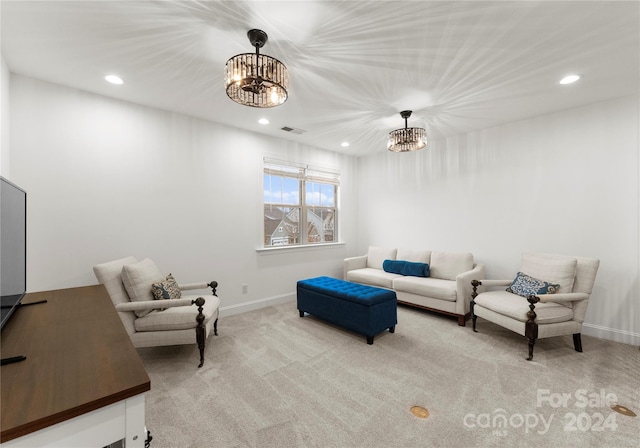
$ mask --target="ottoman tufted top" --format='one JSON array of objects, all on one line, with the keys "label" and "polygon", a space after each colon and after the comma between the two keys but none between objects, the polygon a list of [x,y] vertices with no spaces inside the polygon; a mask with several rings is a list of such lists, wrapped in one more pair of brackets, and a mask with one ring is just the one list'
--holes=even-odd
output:
[{"label": "ottoman tufted top", "polygon": [[351,282],[324,276],[298,281],[297,287],[329,295],[334,297],[369,306],[386,302],[391,300],[396,301],[396,295],[395,291],[385,289]]}]

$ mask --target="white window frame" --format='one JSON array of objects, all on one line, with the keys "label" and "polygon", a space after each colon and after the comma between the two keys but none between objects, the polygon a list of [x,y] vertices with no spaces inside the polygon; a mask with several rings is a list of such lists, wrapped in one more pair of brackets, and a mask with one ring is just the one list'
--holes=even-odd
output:
[{"label": "white window frame", "polygon": [[[265,208],[271,204],[275,207],[283,207],[298,208],[300,217],[308,217],[308,210],[313,212],[315,208],[324,210],[328,209],[333,211],[333,237],[332,241],[309,242],[307,218],[299,218],[299,231],[297,243],[281,244],[281,239],[275,244],[268,244],[265,225],[263,223],[263,248],[268,249],[276,247],[305,247],[337,243],[339,240],[338,229],[340,182],[340,173],[336,170],[299,163],[280,160],[265,157],[263,168],[263,183],[266,173],[291,178],[298,179],[298,204],[292,204],[269,202],[264,201],[266,190],[263,185],[263,219],[265,215]],[[327,206],[311,204],[307,204],[306,189],[307,181],[332,186],[334,195],[333,206]],[[321,229],[323,240],[325,233],[325,228]]]}]

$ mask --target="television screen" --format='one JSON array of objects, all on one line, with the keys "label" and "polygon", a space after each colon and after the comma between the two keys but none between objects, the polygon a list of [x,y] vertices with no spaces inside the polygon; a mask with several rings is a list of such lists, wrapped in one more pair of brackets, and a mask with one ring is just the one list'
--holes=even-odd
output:
[{"label": "television screen", "polygon": [[26,192],[4,178],[0,176],[0,272],[1,314],[0,329],[6,324],[16,307],[20,302],[26,291]]}]

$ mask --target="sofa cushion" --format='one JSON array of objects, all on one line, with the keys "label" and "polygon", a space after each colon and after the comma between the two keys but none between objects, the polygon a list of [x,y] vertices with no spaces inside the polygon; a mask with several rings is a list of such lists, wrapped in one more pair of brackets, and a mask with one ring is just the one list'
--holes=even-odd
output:
[{"label": "sofa cushion", "polygon": [[[163,276],[154,262],[147,258],[139,262],[132,264],[123,266],[122,271],[122,280],[131,301],[149,301],[154,300],[151,284],[163,281]],[[151,310],[135,311],[137,317],[142,317],[150,313]]]},{"label": "sofa cushion", "polygon": [[457,287],[455,281],[446,280],[429,277],[430,278],[418,277],[404,276],[393,279],[393,289],[397,292],[405,292],[428,297],[453,302],[455,302],[457,297]]},{"label": "sofa cushion", "polygon": [[375,286],[392,289],[392,283],[395,278],[402,277],[401,275],[386,272],[380,269],[367,268],[366,268],[349,271],[345,280]]},{"label": "sofa cushion", "polygon": [[410,249],[397,249],[396,260],[404,260],[414,262],[426,263],[430,263],[431,251]]},{"label": "sofa cushion", "polygon": [[367,268],[374,268],[383,271],[383,263],[385,259],[390,259],[395,261],[397,249],[384,248],[382,247],[370,246],[368,251],[367,258]]},{"label": "sofa cushion", "polygon": [[522,263],[520,271],[532,277],[548,282],[556,283],[560,285],[557,293],[572,293],[575,276],[577,263],[577,258],[566,257],[555,255],[551,255],[527,253],[523,253],[522,258]]},{"label": "sofa cushion", "polygon": [[431,255],[430,272],[430,277],[448,280],[455,280],[458,275],[473,269],[473,255],[470,253],[464,253],[442,252],[433,251]]},{"label": "sofa cushion", "polygon": [[543,281],[522,273],[523,272],[518,272],[514,280],[506,290],[506,291],[525,297],[532,295],[545,294],[554,294],[558,289],[560,284],[554,284]]},{"label": "sofa cushion", "polygon": [[[529,303],[526,298],[504,291],[490,291],[479,294],[474,300],[477,305],[493,311],[499,314],[524,322],[528,320],[527,314],[529,310]],[[572,309],[553,302],[540,302],[535,305],[536,321],[539,324],[548,324],[568,321],[573,319],[573,311]]]},{"label": "sofa cushion", "polygon": [[[160,331],[166,331],[195,328],[197,324],[196,317],[198,313],[198,308],[194,305],[189,306],[181,306],[169,308],[162,311],[153,311],[141,318],[136,319],[135,324],[135,328],[137,332]],[[204,296],[205,302],[203,306],[204,322],[207,322],[215,315],[220,303],[220,299],[216,296]],[[193,298],[194,301],[199,296],[186,296],[182,298]]]},{"label": "sofa cushion", "polygon": [[383,270],[386,272],[406,276],[429,277],[429,266],[427,263],[411,262],[403,260],[385,260],[383,263]]}]

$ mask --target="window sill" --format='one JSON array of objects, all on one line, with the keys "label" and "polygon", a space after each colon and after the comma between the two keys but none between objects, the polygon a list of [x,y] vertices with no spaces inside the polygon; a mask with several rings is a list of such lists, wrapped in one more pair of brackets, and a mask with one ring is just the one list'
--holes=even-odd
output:
[{"label": "window sill", "polygon": [[302,245],[288,246],[280,246],[261,248],[257,248],[256,251],[261,254],[269,254],[289,252],[309,250],[329,249],[339,247],[345,246],[346,243],[342,242],[334,242],[332,243],[323,243]]}]

